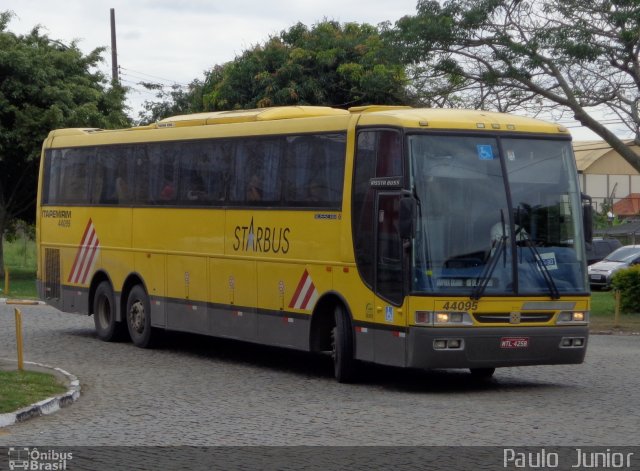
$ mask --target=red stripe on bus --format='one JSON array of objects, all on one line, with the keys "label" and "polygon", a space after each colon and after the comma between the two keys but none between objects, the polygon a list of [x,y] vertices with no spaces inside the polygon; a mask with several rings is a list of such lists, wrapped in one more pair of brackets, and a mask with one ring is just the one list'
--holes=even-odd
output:
[{"label": "red stripe on bus", "polygon": [[92,224],[87,240],[85,240],[81,248],[81,257],[80,262],[74,275],[74,282],[77,283],[82,279],[82,275],[88,266],[87,263],[87,259],[97,237],[96,234],[95,229]]},{"label": "red stripe on bus", "polygon": [[[83,276],[82,277],[81,283],[84,284],[89,274],[90,269],[92,266],[95,255],[99,246],[99,241],[96,236],[95,243],[91,248],[90,250],[91,250],[86,268]],[[94,233],[95,235],[95,230]]]},{"label": "red stripe on bus", "polygon": [[288,307],[293,308],[295,305],[307,279],[309,275],[307,270],[305,268],[305,271],[303,275],[300,280],[295,292],[290,303]]},{"label": "red stripe on bus", "polygon": [[89,230],[92,224],[92,220],[90,218],[85,229],[83,236],[81,240],[80,246],[76,254],[76,256],[73,264],[71,270],[69,277],[67,281],[72,283],[72,278],[79,260],[82,252],[82,248],[85,242],[86,237]]},{"label": "red stripe on bus", "polygon": [[303,300],[301,307],[301,309],[307,309],[308,303],[315,291],[315,287],[313,283],[311,283],[307,290],[306,294]]}]

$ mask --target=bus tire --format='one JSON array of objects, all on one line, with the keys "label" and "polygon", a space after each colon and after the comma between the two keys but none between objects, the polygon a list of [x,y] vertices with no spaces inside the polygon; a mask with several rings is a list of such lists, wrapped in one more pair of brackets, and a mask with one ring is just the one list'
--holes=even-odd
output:
[{"label": "bus tire", "polygon": [[131,290],[127,299],[126,312],[126,321],[130,337],[134,345],[141,348],[150,348],[153,346],[152,341],[153,340],[150,313],[150,304],[148,296],[144,288],[140,285],[135,285]]},{"label": "bus tire", "polygon": [[334,375],[336,380],[341,383],[348,383],[354,381],[355,377],[355,367],[353,333],[348,315],[343,306],[339,304],[336,307],[334,312],[335,322],[331,335],[331,344],[332,348],[331,352],[334,366]]},{"label": "bus tire", "polygon": [[471,374],[474,379],[488,379],[492,377],[495,372],[495,368],[471,368],[470,370]]},{"label": "bus tire", "polygon": [[96,332],[99,339],[105,341],[110,342],[120,340],[124,338],[125,328],[122,323],[116,321],[116,307],[113,289],[108,281],[102,281],[97,287],[94,295],[93,306],[93,313]]}]

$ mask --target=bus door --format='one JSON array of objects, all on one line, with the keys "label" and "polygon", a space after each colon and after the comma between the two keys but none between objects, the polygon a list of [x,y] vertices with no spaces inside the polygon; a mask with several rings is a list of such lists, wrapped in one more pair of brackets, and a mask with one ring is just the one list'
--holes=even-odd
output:
[{"label": "bus door", "polygon": [[404,293],[404,252],[403,243],[400,233],[400,201],[403,195],[396,193],[378,192],[376,206],[376,225],[374,246],[375,250],[375,320],[381,327],[377,329],[374,339],[374,361],[384,364],[403,366],[405,359],[405,340],[406,314],[402,308]]},{"label": "bus door", "polygon": [[[376,292],[378,296],[396,306],[402,304],[403,294],[403,264],[404,252],[399,227],[400,200],[403,195],[391,193],[379,193],[377,199],[377,225],[375,246],[376,250]],[[389,322],[389,316],[385,316],[385,321]]]},{"label": "bus door", "polygon": [[355,258],[360,276],[367,288],[367,300],[362,306],[365,312],[359,313],[367,328],[356,329],[356,356],[360,359],[402,366],[405,352],[400,350],[403,338],[394,326],[401,322],[406,326],[406,318],[401,318],[402,288],[402,248],[399,231],[399,207],[404,179],[403,172],[402,134],[399,129],[363,129],[358,131],[354,171],[352,214]]}]

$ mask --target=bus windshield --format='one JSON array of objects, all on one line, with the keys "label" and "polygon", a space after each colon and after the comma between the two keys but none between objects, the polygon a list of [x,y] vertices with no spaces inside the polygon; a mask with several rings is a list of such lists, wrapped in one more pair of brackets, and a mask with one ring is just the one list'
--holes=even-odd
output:
[{"label": "bus windshield", "polygon": [[581,233],[581,202],[570,141],[563,140],[522,138],[501,138],[494,136],[466,136],[415,134],[407,137],[411,172],[411,187],[418,204],[416,231],[412,254],[412,292],[417,293],[460,295],[475,297],[500,294],[547,295],[556,298],[561,294],[586,292],[584,249]]}]

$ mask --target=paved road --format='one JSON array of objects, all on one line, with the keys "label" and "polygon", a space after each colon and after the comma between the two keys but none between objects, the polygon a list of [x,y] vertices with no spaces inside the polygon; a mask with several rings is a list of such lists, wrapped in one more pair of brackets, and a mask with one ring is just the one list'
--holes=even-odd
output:
[{"label": "paved road", "polygon": [[[0,430],[0,446],[44,444],[51,446],[110,445],[452,445],[607,446],[640,445],[638,405],[640,401],[640,336],[593,336],[584,365],[498,369],[494,379],[485,384],[470,384],[467,372],[415,372],[368,366],[360,384],[343,386],[332,379],[329,359],[290,351],[188,335],[173,335],[162,350],[140,350],[127,343],[105,343],[95,339],[91,317],[60,313],[48,307],[22,307],[26,360],[58,366],[76,375],[81,381],[82,395],[77,402],[59,412]],[[15,358],[13,306],[0,305],[0,358]]]}]

